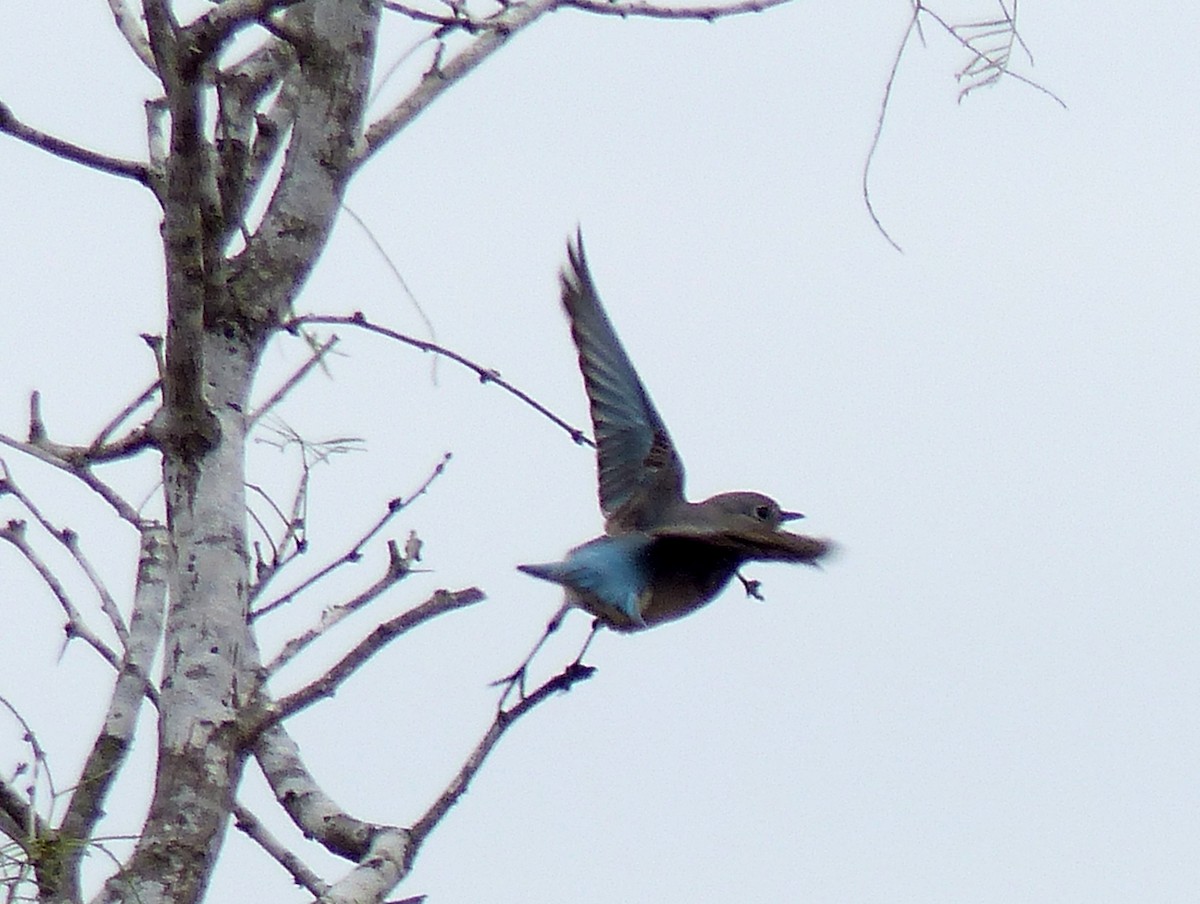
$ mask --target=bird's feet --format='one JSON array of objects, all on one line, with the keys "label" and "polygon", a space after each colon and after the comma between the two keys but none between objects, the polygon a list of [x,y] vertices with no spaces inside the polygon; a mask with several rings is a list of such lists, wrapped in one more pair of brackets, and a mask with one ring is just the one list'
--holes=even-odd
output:
[{"label": "bird's feet", "polygon": [[748,598],[753,598],[760,601],[766,600],[760,592],[761,582],[754,579],[748,579],[742,575],[740,571],[736,571],[735,575],[742,584]]},{"label": "bird's feet", "polygon": [[515,690],[516,694],[516,702],[522,702],[526,697],[526,673],[528,664],[528,660],[515,671],[490,683],[489,687],[505,687],[497,703],[498,709],[503,710],[506,703]]}]

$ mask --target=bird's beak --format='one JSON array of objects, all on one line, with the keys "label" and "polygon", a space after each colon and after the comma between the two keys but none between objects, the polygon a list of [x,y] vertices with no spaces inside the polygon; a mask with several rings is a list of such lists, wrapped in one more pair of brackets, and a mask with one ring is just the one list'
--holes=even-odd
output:
[{"label": "bird's beak", "polygon": [[798,512],[781,511],[780,516],[780,522],[786,522],[803,518],[806,516],[802,513]]}]

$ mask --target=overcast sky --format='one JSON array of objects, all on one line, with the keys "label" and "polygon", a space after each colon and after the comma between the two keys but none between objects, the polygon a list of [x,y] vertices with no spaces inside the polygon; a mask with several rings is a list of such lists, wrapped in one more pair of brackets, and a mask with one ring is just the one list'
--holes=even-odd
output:
[{"label": "overcast sky", "polygon": [[[497,370],[574,424],[587,425],[585,396],[555,292],[567,235],[581,222],[599,292],[687,464],[690,496],[756,488],[809,515],[804,529],[837,539],[842,551],[824,570],[755,565],[767,602],[748,601],[736,586],[691,618],[636,636],[600,635],[587,658],[598,674],[517,726],[424,849],[402,893],[428,892],[431,904],[692,904],[702,902],[1192,902],[1200,885],[1200,555],[1200,462],[1197,21],[1174,4],[1022,4],[1022,33],[1037,61],[1014,64],[1069,105],[1012,80],[955,103],[964,52],[931,26],[901,66],[871,180],[875,208],[904,254],[882,239],[862,205],[860,181],[884,85],[910,8],[899,1],[793,5],[717,25],[601,19],[566,10],[546,18],[445,96],[355,179],[346,199],[396,263],[446,345]],[[436,795],[488,723],[496,695],[486,684],[515,666],[560,602],[555,588],[515,572],[516,563],[551,559],[600,531],[592,457],[533,411],[444,361],[433,384],[427,357],[343,330],[340,357],[289,399],[279,416],[307,437],[364,436],[367,448],[316,471],[309,512],[314,550],[337,550],[394,496],[415,488],[447,449],[455,458],[434,489],[394,525],[425,540],[424,567],[275,686],[291,690],[379,621],[443,587],[482,586],[489,600],[394,643],[336,697],[294,720],[295,733],[324,787],[358,817],[408,825]],[[153,376],[141,333],[163,331],[157,210],[141,188],[0,138],[0,431],[23,435],[30,389],[40,389],[53,438],[83,443]],[[7,3],[0,45],[0,98],[29,123],[112,154],[144,158],[142,101],[154,88],[112,27],[105,3]],[[97,725],[111,676],[83,646],[60,655],[61,616],[8,547],[0,549],[0,689],[32,722],[65,788]],[[360,228],[344,216],[297,309],[354,311],[424,337],[422,320]],[[7,450],[2,457],[55,521],[72,526],[118,590],[132,585],[130,536],[66,480]],[[210,900],[303,901],[279,869],[234,831]],[[264,630],[268,649],[379,571],[379,548],[354,572]],[[132,779],[122,784],[107,831],[129,832],[149,790]],[[285,339],[269,351],[260,392],[266,395],[305,351]],[[589,623],[576,613],[542,663],[546,672],[569,660]],[[264,444],[251,453],[252,479],[282,489],[282,456]],[[19,728],[0,712],[0,769],[8,776],[25,753]],[[153,472],[131,466],[115,479],[136,500],[153,490]],[[271,814],[260,777],[248,771],[243,798]],[[403,53],[402,36],[387,34],[383,62]],[[273,814],[268,822],[301,850],[311,850]]]}]

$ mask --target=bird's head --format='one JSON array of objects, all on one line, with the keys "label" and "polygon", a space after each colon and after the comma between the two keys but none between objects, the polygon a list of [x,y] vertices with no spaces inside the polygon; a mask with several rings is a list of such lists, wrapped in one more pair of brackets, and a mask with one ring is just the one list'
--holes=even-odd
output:
[{"label": "bird's head", "polygon": [[714,513],[718,513],[725,519],[734,519],[772,530],[778,529],[782,523],[805,517],[802,513],[782,510],[779,504],[774,499],[759,493],[747,491],[739,491],[720,494],[706,500],[700,505]]}]

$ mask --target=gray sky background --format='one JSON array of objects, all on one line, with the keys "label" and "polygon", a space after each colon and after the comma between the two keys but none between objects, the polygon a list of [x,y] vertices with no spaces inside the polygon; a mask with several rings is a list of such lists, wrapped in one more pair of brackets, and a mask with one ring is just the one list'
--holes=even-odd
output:
[{"label": "gray sky background", "polygon": [[[907,3],[797,4],[712,26],[551,15],[450,92],[360,174],[347,194],[433,319],[439,341],[492,367],[578,426],[586,424],[586,401],[555,291],[566,235],[581,222],[599,291],[687,463],[691,496],[753,487],[809,514],[806,526],[843,546],[824,571],[756,565],[767,602],[747,601],[736,587],[690,619],[634,637],[601,634],[587,657],[599,674],[516,727],[422,853],[404,893],[429,892],[431,904],[559,902],[1192,902],[1200,885],[1200,627],[1198,206],[1197,20],[1173,4],[1022,4],[1022,32],[1037,58],[1015,66],[1064,98],[1070,110],[1014,80],[955,103],[963,51],[932,27],[902,65],[872,177],[875,208],[906,253],[895,252],[872,226],[860,198],[861,170]],[[440,587],[482,586],[490,600],[393,644],[335,698],[298,717],[293,728],[324,787],[359,817],[408,824],[442,787],[489,721],[496,695],[485,684],[515,666],[560,601],[554,588],[516,573],[516,563],[545,560],[600,532],[591,455],[529,409],[444,361],[433,386],[428,358],[343,329],[340,357],[291,397],[279,415],[306,437],[365,436],[369,448],[316,472],[309,514],[314,554],[280,588],[306,574],[453,451],[449,470],[394,528],[425,540],[425,567],[276,685],[291,690],[375,624]],[[83,442],[153,376],[139,333],[163,330],[156,208],[139,188],[0,139],[0,431],[23,435],[30,389],[40,389],[53,438]],[[29,123],[113,154],[143,157],[142,99],[153,90],[98,3],[8,3],[0,43],[0,98]],[[8,547],[0,549],[0,689],[31,721],[66,787],[101,712],[111,676],[82,645],[60,656],[60,616]],[[422,337],[423,324],[360,229],[345,216],[297,308],[367,315]],[[7,450],[2,457],[55,521],[73,526],[116,589],[131,586],[132,539],[68,481]],[[280,870],[235,832],[210,900],[301,901]],[[265,629],[268,649],[384,567],[381,551]],[[252,477],[277,492],[288,486],[287,460],[263,444],[252,451]],[[149,790],[134,779],[123,783],[108,830],[129,832]],[[263,395],[304,356],[299,341],[281,341],[268,352]],[[570,659],[588,624],[576,613],[541,663],[546,672]],[[0,770],[24,757],[19,729],[0,714]],[[114,481],[138,500],[153,488],[153,473],[130,465]],[[243,799],[265,801],[264,782],[250,769]],[[404,51],[403,35],[387,34],[384,62]],[[279,834],[311,850],[272,815]]]}]

